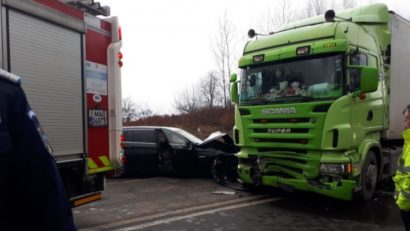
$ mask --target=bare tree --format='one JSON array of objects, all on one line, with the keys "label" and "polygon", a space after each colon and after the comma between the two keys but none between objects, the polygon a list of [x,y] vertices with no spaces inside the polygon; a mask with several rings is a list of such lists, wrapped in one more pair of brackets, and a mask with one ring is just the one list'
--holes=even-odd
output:
[{"label": "bare tree", "polygon": [[344,9],[348,9],[352,8],[356,6],[356,1],[354,0],[342,0],[343,8]]},{"label": "bare tree", "polygon": [[311,1],[308,1],[304,9],[304,18],[309,18],[315,16],[313,6],[310,2]]},{"label": "bare tree", "polygon": [[284,0],[280,0],[276,6],[275,9],[276,15],[275,13],[274,22],[275,30],[277,30],[284,25],[285,25],[295,20],[296,13],[293,9],[292,11],[293,6],[291,2],[292,1]]},{"label": "bare tree", "polygon": [[223,102],[224,106],[228,105],[229,76],[231,75],[233,64],[234,57],[232,52],[234,45],[234,28],[233,24],[229,20],[227,14],[225,10],[224,18],[219,22],[219,29],[217,38],[214,47],[213,51],[217,66],[218,72],[218,76],[220,80],[221,84],[221,90],[223,98]]},{"label": "bare tree", "polygon": [[137,118],[137,106],[135,102],[130,98],[132,97],[129,97],[122,99],[122,115],[123,121],[124,123],[128,123],[133,120]]},{"label": "bare tree", "polygon": [[217,102],[216,102],[219,95],[218,87],[219,83],[216,73],[213,71],[209,72],[208,73],[208,74],[201,79],[199,89],[200,87],[200,94],[202,98],[204,103],[207,107],[212,108],[216,105]]},{"label": "bare tree", "polygon": [[137,117],[140,119],[149,117],[153,115],[153,111],[145,104],[147,103],[138,103],[137,106]]},{"label": "bare tree", "polygon": [[274,2],[278,4],[274,4],[273,11],[272,9],[268,9],[266,13],[262,18],[260,24],[261,26],[257,28],[257,31],[261,33],[262,34],[268,34],[272,32],[278,31],[281,27],[293,21],[298,18],[298,14],[297,11],[295,11],[293,3],[291,1],[283,0],[279,0]]},{"label": "bare tree", "polygon": [[188,88],[187,86],[177,97],[174,98],[174,102],[175,108],[178,112],[183,113],[189,113],[197,111],[200,108],[201,102],[196,90],[195,87]]},{"label": "bare tree", "polygon": [[324,14],[327,9],[326,1],[324,0],[307,0],[306,11],[306,16],[309,17],[313,16],[320,15]]},{"label": "bare tree", "polygon": [[268,34],[274,31],[275,31],[276,25],[275,27],[275,22],[274,18],[272,14],[272,10],[270,9],[269,8],[266,12],[259,21],[261,21],[257,24],[260,25],[256,28],[255,28],[258,33],[264,34]]}]

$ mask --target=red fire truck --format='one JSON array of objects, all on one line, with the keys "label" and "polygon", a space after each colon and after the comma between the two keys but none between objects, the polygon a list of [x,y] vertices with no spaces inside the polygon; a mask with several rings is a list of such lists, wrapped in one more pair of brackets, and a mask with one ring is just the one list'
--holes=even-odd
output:
[{"label": "red fire truck", "polygon": [[122,54],[120,53],[121,43],[121,33],[117,17],[99,18],[95,15],[109,15],[109,8],[103,7],[91,0],[82,1],[52,0],[2,0],[0,4],[1,43],[0,50],[0,67],[22,78],[22,84],[30,104],[37,115],[52,147],[54,156],[66,189],[73,206],[84,204],[101,198],[101,192],[104,188],[104,175],[120,163],[117,157],[120,152],[121,116],[121,80],[120,71]]}]

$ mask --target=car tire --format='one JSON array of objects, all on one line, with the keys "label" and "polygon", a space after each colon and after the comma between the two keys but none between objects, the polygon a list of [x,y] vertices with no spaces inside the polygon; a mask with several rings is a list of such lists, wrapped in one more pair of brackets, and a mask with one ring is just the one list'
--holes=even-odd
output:
[{"label": "car tire", "polygon": [[211,174],[214,180],[219,184],[225,185],[229,183],[236,183],[238,178],[236,170],[237,162],[235,161],[237,157],[231,156],[219,155],[214,158],[214,159],[212,163],[211,170]]},{"label": "car tire", "polygon": [[226,182],[226,176],[223,176],[221,170],[222,172],[223,165],[223,161],[221,157],[219,156],[218,156],[213,159],[211,169],[211,174],[216,183],[221,184],[225,184]]},{"label": "car tire", "polygon": [[125,170],[125,166],[124,166],[120,168],[117,168],[112,171],[108,174],[108,177],[114,179],[119,179],[124,178],[126,177]]}]

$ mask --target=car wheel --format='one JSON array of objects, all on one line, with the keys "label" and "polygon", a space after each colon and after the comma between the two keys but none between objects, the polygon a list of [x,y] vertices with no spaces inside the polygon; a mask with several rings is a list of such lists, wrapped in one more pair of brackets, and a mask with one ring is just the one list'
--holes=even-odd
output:
[{"label": "car wheel", "polygon": [[108,176],[109,178],[118,179],[126,177],[125,170],[125,166],[122,166],[124,167],[114,169],[114,170],[109,173]]},{"label": "car wheel", "polygon": [[233,157],[227,156],[219,155],[213,160],[211,168],[211,174],[214,180],[219,184],[236,183],[238,179],[238,177],[236,169],[237,164],[236,157],[232,156]]},{"label": "car wheel", "polygon": [[222,172],[223,165],[223,161],[221,157],[219,156],[218,156],[213,160],[211,168],[211,173],[213,178],[218,184],[222,184],[226,183],[227,178],[226,177]]},{"label": "car wheel", "polygon": [[367,201],[371,199],[375,191],[377,183],[378,177],[378,165],[376,157],[374,153],[375,152],[370,151],[369,152],[363,165],[360,178],[361,190],[358,195],[358,199],[361,200]]}]

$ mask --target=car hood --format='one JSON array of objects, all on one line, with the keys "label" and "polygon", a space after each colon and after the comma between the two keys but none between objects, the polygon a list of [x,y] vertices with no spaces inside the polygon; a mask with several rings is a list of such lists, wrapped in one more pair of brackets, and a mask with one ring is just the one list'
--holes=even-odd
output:
[{"label": "car hood", "polygon": [[203,146],[221,138],[227,143],[232,144],[233,144],[233,140],[225,133],[223,133],[219,131],[218,131],[209,135],[202,143],[198,144],[198,146]]}]

